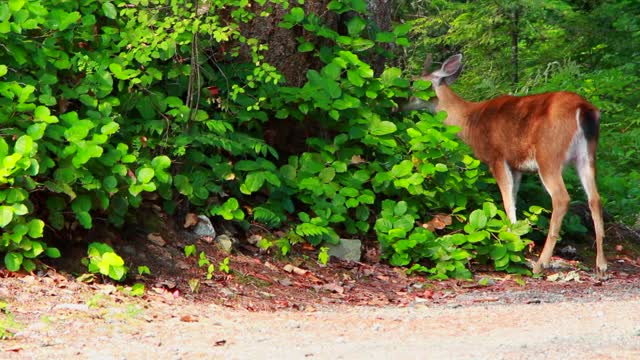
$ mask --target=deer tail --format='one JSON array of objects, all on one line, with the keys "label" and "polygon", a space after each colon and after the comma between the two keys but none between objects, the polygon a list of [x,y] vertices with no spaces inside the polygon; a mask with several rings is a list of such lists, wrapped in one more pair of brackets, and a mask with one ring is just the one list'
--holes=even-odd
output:
[{"label": "deer tail", "polygon": [[597,143],[599,135],[600,114],[599,110],[592,106],[586,106],[584,105],[579,108],[579,123],[582,130],[584,134],[586,140],[590,143]]}]

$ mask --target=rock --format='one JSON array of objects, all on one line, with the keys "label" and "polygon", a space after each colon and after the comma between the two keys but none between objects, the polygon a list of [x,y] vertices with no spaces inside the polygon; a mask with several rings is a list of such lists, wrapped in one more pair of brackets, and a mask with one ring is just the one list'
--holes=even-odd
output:
[{"label": "rock", "polygon": [[229,235],[223,234],[221,234],[215,238],[215,245],[222,251],[228,254],[232,253],[233,246],[235,242],[233,238],[232,239]]},{"label": "rock", "polygon": [[329,249],[328,253],[331,256],[337,257],[337,258],[350,261],[360,261],[361,257],[361,241],[357,239],[340,239],[339,243],[334,245],[332,244],[328,245]]},{"label": "rock", "polygon": [[198,215],[198,222],[192,231],[195,236],[202,237],[208,236],[207,237],[216,238],[216,231],[208,217],[203,215]]},{"label": "rock", "polygon": [[257,234],[254,234],[247,238],[247,242],[252,245],[256,245],[263,237],[261,235]]}]

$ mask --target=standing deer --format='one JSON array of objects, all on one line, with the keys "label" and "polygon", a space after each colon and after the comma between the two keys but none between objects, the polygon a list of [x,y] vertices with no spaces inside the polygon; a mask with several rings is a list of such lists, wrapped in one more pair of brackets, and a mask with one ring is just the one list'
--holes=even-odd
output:
[{"label": "standing deer", "polygon": [[600,198],[596,183],[596,148],[598,143],[600,114],[597,108],[575,93],[567,92],[554,92],[521,97],[511,96],[502,96],[482,102],[469,102],[460,97],[449,87],[458,77],[462,69],[462,54],[451,56],[444,62],[441,68],[429,74],[425,74],[431,64],[431,56],[427,55],[422,80],[431,81],[436,97],[427,102],[413,98],[402,110],[428,109],[432,111],[446,111],[448,116],[444,123],[460,127],[459,137],[471,147],[477,158],[488,165],[500,189],[505,210],[512,223],[516,221],[516,196],[523,172],[538,172],[544,186],[552,199],[552,214],[548,233],[542,253],[533,268],[534,273],[540,273],[549,265],[559,234],[563,218],[568,210],[570,199],[562,177],[563,169],[567,163],[572,163],[576,168],[583,187],[587,195],[594,224],[597,251],[596,260],[596,272],[602,276],[607,270],[607,261],[602,250],[604,233]]}]

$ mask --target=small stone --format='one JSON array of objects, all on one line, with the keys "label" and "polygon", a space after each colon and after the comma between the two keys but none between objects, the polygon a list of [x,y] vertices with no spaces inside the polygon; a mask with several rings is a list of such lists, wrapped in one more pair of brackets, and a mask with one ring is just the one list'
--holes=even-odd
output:
[{"label": "small stone", "polygon": [[226,288],[222,288],[220,291],[222,294],[223,295],[228,298],[231,297],[233,297],[237,294],[232,290],[231,289],[224,287]]},{"label": "small stone", "polygon": [[225,234],[221,234],[215,238],[215,243],[218,248],[219,249],[224,252],[228,254],[232,252],[234,242],[232,238],[229,236]]},{"label": "small stone", "polygon": [[345,260],[352,261],[360,261],[361,257],[361,241],[357,239],[340,239],[339,243],[335,245],[332,244],[328,245],[329,249],[328,254],[332,256]]},{"label": "small stone", "polygon": [[263,239],[264,238],[260,235],[258,234],[254,234],[247,238],[247,242],[252,245],[256,245],[259,241]]},{"label": "small stone", "polygon": [[198,222],[192,231],[194,235],[201,237],[205,236],[209,236],[215,239],[216,235],[216,231],[208,217],[199,214],[198,218]]}]

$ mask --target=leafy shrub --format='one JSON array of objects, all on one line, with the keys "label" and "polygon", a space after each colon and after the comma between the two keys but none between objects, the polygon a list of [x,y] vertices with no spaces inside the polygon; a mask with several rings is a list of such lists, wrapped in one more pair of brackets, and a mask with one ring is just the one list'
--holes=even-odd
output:
[{"label": "leafy shrub", "polygon": [[[456,129],[441,125],[445,114],[396,113],[397,104],[414,92],[425,99],[432,95],[429,82],[410,83],[399,68],[390,67],[377,75],[365,59],[387,54],[386,45],[407,46],[410,23],[402,24],[387,32],[378,30],[367,18],[365,2],[353,0],[330,1],[329,11],[350,14],[345,35],[324,25],[322,18],[293,5],[279,26],[315,36],[317,43],[301,36],[298,51],[312,53],[323,65],[307,72],[307,82],[301,87],[285,86],[283,76],[263,60],[266,46],[241,34],[242,26],[258,15],[269,16],[269,8],[256,15],[249,2],[212,1],[195,10],[190,2],[150,0],[57,2],[46,0],[0,4],[0,41],[9,51],[0,55],[0,117],[4,119],[0,144],[0,223],[7,268],[33,270],[37,255],[58,256],[58,252],[41,241],[45,222],[57,231],[70,230],[75,222],[87,230],[102,219],[121,227],[129,210],[139,208],[147,193],[156,193],[169,214],[187,203],[217,217],[249,226],[251,221],[291,229],[291,236],[275,241],[284,255],[290,250],[291,240],[301,236],[314,245],[336,241],[344,234],[362,237],[377,236],[389,262],[440,276],[469,276],[468,263],[471,258],[492,263],[497,268],[516,272],[525,226],[508,229],[491,204],[464,216],[489,198],[481,189],[486,180],[478,161],[468,156],[455,137]],[[318,131],[305,140],[306,148],[285,158],[264,140],[265,122],[290,121]],[[124,264],[108,245],[91,243],[87,263],[89,270],[119,280],[127,276]],[[436,234],[416,225],[441,212],[449,212],[460,220]],[[289,8],[289,1],[270,1],[268,5]],[[205,255],[199,263],[209,266]],[[224,261],[219,269],[229,269]]]}]

